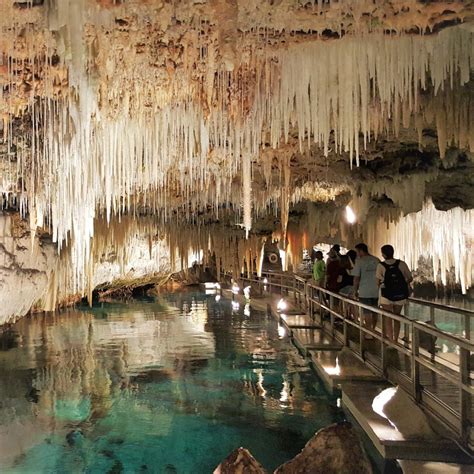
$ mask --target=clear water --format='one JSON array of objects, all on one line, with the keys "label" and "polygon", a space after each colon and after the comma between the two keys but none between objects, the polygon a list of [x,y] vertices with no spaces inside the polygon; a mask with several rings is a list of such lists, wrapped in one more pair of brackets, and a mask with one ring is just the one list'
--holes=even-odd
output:
[{"label": "clear water", "polygon": [[255,311],[246,316],[242,310],[232,311],[231,302],[200,294],[178,293],[147,301],[136,301],[126,304],[105,304],[100,307],[67,311],[53,315],[39,315],[23,319],[7,334],[0,336],[0,473],[140,473],[210,473],[235,447],[246,446],[269,471],[294,456],[317,430],[342,418],[335,401],[328,396],[317,379],[287,341],[279,337],[277,325],[271,317]]},{"label": "clear water", "polygon": [[[434,308],[434,321],[431,322],[431,312],[429,306],[419,304],[411,301],[408,306],[404,311],[409,319],[430,323],[434,323],[437,328],[449,334],[472,339],[474,332],[474,316],[461,314],[445,309]],[[442,337],[436,337],[435,342],[437,349],[437,357],[444,359],[449,362],[459,366],[459,359],[460,349],[458,345]],[[444,299],[432,299],[431,301],[438,303],[473,310],[472,302],[464,298],[446,298]]]}]

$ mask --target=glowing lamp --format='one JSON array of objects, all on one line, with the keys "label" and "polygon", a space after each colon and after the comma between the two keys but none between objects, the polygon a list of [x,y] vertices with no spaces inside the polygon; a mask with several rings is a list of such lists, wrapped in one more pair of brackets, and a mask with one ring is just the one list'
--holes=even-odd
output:
[{"label": "glowing lamp", "polygon": [[346,219],[349,224],[354,224],[356,221],[356,216],[351,206],[347,205],[345,209],[345,215]]},{"label": "glowing lamp", "polygon": [[280,299],[277,305],[277,309],[279,312],[284,311],[288,308],[288,305],[286,301],[282,298],[283,299]]}]

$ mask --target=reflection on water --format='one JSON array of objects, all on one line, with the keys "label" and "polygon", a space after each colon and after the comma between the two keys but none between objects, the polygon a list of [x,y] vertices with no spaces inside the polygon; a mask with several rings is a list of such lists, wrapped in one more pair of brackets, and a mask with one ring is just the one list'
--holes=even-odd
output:
[{"label": "reflection on water", "polygon": [[287,342],[279,337],[277,324],[267,316],[257,312],[232,311],[231,302],[197,294],[181,293],[163,297],[158,301],[143,301],[126,304],[108,304],[92,310],[72,310],[53,315],[39,315],[21,320],[11,332],[0,337],[0,471],[9,473],[74,472],[123,472],[208,473],[234,448],[244,445],[269,469],[294,456],[316,430],[342,417],[333,400],[328,398],[319,383]]}]

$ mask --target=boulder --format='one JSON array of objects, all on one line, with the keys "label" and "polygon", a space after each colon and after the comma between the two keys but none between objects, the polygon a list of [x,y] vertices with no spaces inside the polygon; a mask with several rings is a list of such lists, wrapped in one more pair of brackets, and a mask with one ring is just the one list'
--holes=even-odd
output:
[{"label": "boulder", "polygon": [[349,423],[344,422],[332,425],[320,430],[310,439],[301,452],[296,457],[277,468],[274,474],[294,474],[302,473],[320,474],[368,474],[372,473],[371,465],[357,435]]},{"label": "boulder", "polygon": [[214,474],[266,474],[265,470],[255,458],[251,454],[247,449],[240,447],[232,452],[214,471]]}]

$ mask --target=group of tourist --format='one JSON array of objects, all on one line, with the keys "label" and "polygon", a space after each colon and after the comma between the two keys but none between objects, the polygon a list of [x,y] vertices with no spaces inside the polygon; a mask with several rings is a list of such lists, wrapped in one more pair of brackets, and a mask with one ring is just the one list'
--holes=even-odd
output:
[{"label": "group of tourist", "polygon": [[[313,261],[313,278],[317,285],[349,298],[356,299],[367,306],[378,307],[395,314],[399,315],[410,294],[410,284],[413,280],[410,270],[405,262],[394,258],[394,248],[390,245],[384,245],[381,249],[383,261],[370,254],[368,247],[365,243],[360,243],[355,246],[355,250],[350,250],[342,256],[340,246],[336,244],[330,249],[325,262],[322,251],[314,251],[311,256]],[[400,321],[388,320],[386,326],[386,336],[393,341],[397,341],[400,333]],[[368,312],[364,317],[366,326],[374,330],[377,323],[377,314]]]}]

